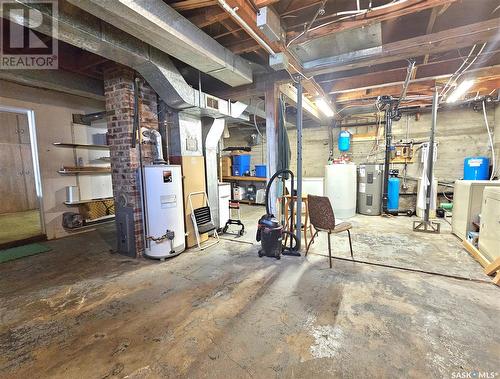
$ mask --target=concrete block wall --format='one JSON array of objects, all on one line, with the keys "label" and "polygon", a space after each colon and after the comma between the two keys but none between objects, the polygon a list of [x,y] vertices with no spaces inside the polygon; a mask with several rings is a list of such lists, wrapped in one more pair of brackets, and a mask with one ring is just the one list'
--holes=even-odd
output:
[{"label": "concrete block wall", "polygon": [[[463,161],[465,157],[478,155],[491,157],[486,128],[482,112],[475,112],[467,107],[450,110],[443,110],[438,112],[436,139],[439,145],[437,161],[435,167],[435,175],[438,180],[452,182],[463,177]],[[329,156],[328,131],[326,127],[317,126],[305,128],[303,132],[303,175],[309,177],[324,176],[324,168]],[[431,123],[431,113],[423,113],[417,118],[413,115],[404,115],[400,121],[393,123],[394,142],[406,138],[408,126],[408,138],[417,141],[428,141]],[[375,140],[361,141],[354,140],[351,145],[350,155],[355,163],[372,162],[384,162],[384,131],[382,126],[379,130],[379,142],[377,147]],[[411,194],[417,192],[417,183],[416,178],[420,177],[422,168],[419,151],[413,164],[407,164],[407,193]],[[247,139],[251,133],[256,133],[255,129],[246,127],[242,128],[232,127],[230,131],[231,137],[225,140],[225,146],[247,145]],[[496,123],[500,122],[500,106],[495,109],[488,107],[487,112],[490,128],[494,131]],[[296,170],[296,131],[292,129],[288,131],[292,153],[291,169]],[[377,128],[375,126],[347,128],[354,134],[370,132]],[[261,162],[260,153],[262,146],[252,147],[252,164]],[[406,196],[402,195],[403,205],[408,198],[405,206],[414,206],[415,196]],[[334,130],[333,153],[337,158],[340,154],[337,148],[336,132]],[[497,127],[496,140],[497,151],[500,151],[500,131]],[[404,165],[393,165],[394,168],[399,168],[402,175]],[[441,186],[440,191],[447,189]]]},{"label": "concrete block wall", "polygon": [[[132,137],[134,113],[134,84],[135,72],[129,68],[116,64],[111,64],[104,69],[104,81],[106,104],[106,110],[116,112],[113,116],[108,117],[108,128],[113,186],[113,195],[116,203],[121,203],[120,198],[125,198],[127,206],[133,207],[134,213],[134,227],[137,256],[142,256],[144,249],[141,200],[140,195],[140,184],[137,172],[140,162],[140,147],[144,164],[152,163],[153,157],[152,146],[136,144],[136,148],[132,148]],[[157,104],[157,95],[145,81],[141,79],[140,83],[139,98],[140,126],[158,129]]]}]

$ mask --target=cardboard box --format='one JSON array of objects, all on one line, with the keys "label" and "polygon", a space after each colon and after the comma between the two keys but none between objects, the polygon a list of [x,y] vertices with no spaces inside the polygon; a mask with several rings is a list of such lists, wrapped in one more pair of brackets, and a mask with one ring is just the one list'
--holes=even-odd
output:
[{"label": "cardboard box", "polygon": [[220,159],[222,159],[222,171],[221,173],[223,177],[226,176],[231,176],[232,174],[232,161],[230,156],[224,156]]}]

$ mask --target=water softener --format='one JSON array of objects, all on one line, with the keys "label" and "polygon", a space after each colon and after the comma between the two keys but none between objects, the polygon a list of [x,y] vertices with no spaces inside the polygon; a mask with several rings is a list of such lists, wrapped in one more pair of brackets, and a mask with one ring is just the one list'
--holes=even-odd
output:
[{"label": "water softener", "polygon": [[400,183],[400,179],[398,178],[393,174],[391,174],[391,176],[388,180],[388,196],[387,209],[390,211],[398,211],[399,207],[399,199]]}]

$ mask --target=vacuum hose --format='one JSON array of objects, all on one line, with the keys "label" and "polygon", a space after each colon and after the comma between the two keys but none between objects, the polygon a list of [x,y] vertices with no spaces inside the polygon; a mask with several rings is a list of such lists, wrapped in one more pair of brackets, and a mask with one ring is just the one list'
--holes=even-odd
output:
[{"label": "vacuum hose", "polygon": [[[282,176],[287,173],[290,174],[291,178],[291,193],[293,196],[294,186],[294,175],[292,171],[288,169],[284,169],[278,171],[270,178],[266,187],[266,191],[265,195],[266,201],[266,210],[267,214],[271,214],[270,210],[269,201],[269,195],[270,189],[273,183],[273,182],[277,177]],[[292,220],[293,218],[293,207],[292,209]]]}]

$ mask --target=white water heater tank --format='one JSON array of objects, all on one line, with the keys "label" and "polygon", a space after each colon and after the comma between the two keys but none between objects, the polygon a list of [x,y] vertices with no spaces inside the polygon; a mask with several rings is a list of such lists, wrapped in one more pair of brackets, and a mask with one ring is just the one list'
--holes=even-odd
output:
[{"label": "white water heater tank", "polygon": [[354,216],[356,212],[357,178],[356,164],[332,164],[325,166],[324,193],[330,200],[336,219],[346,219]]},{"label": "white water heater tank", "polygon": [[[149,257],[158,259],[167,258],[180,254],[185,248],[184,210],[183,205],[182,174],[180,165],[148,165],[144,167],[144,179],[146,231],[146,247],[145,254]],[[157,239],[156,241],[151,238]]]}]

